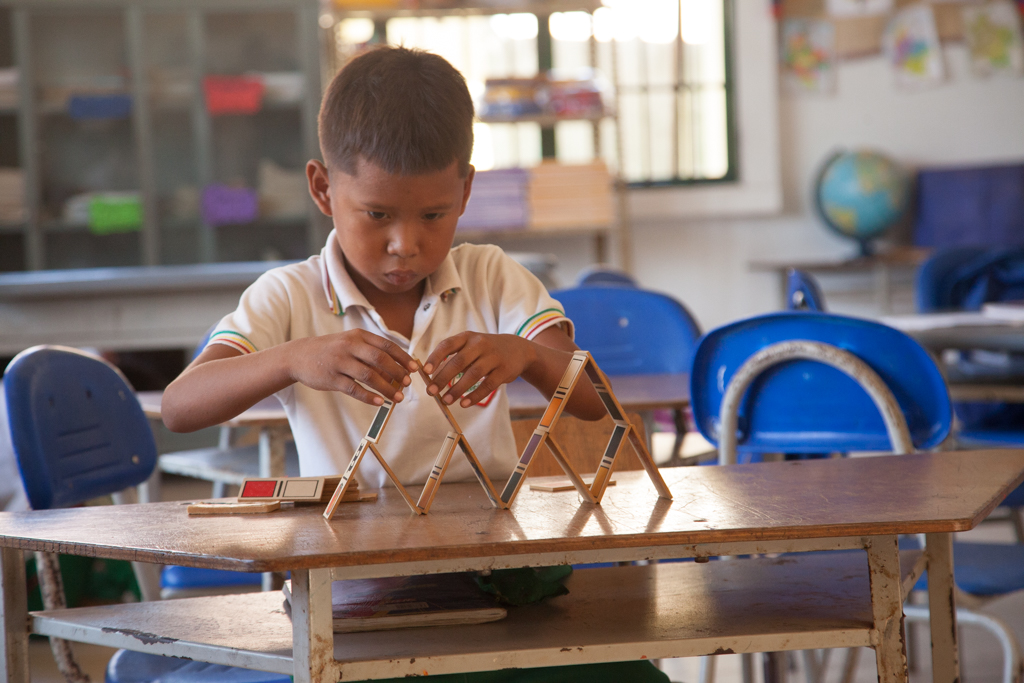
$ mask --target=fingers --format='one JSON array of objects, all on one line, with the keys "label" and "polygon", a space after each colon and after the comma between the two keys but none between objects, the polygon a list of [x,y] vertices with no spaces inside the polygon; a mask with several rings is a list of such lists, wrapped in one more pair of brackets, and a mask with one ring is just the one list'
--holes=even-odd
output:
[{"label": "fingers", "polygon": [[[383,397],[370,391],[348,377],[343,376],[338,379],[337,390],[350,396],[362,402],[375,406],[379,406],[383,404]],[[393,399],[397,402],[402,399]]]},{"label": "fingers", "polygon": [[[366,332],[365,336],[368,343],[386,354],[391,363],[387,363],[383,358],[381,368],[385,370],[394,378],[407,387],[410,382],[409,373],[417,371],[419,367],[416,361],[398,345],[388,339]],[[399,367],[398,373],[393,372],[395,366]]]},{"label": "fingers", "polygon": [[[490,376],[499,366],[498,359],[490,357],[475,359],[446,393],[443,400],[449,405],[453,403],[465,394],[478,395],[485,384],[489,384]],[[466,397],[461,403],[462,407],[467,407],[475,402]],[[480,395],[481,399],[491,392],[489,390]],[[459,354],[454,361],[464,354]]]},{"label": "fingers", "polygon": [[465,344],[469,336],[468,333],[462,333],[446,338],[438,344],[428,357],[423,366],[424,371],[429,375],[433,376],[436,371],[440,371],[440,367],[448,356],[457,353]]}]

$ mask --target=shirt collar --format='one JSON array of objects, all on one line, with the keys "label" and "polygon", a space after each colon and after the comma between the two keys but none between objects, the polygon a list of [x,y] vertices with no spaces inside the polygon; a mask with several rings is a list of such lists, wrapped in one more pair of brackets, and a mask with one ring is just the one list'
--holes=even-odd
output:
[{"label": "shirt collar", "polygon": [[[350,277],[345,266],[343,254],[336,238],[336,231],[332,230],[321,253],[321,272],[325,298],[328,306],[335,315],[343,315],[350,306],[360,306],[368,310],[374,309]],[[439,297],[446,300],[450,294],[462,288],[461,278],[455,266],[452,254],[449,252],[435,273],[427,278],[423,299]]]}]

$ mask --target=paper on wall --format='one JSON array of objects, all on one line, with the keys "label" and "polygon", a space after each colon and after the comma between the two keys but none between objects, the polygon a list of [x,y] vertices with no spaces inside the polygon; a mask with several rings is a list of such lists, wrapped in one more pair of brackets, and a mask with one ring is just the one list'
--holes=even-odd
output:
[{"label": "paper on wall", "polygon": [[925,87],[941,82],[944,76],[944,67],[936,23],[932,8],[926,4],[918,4],[906,8],[896,13],[887,25],[883,38],[883,50],[893,70],[896,85],[911,88]]},{"label": "paper on wall", "polygon": [[780,55],[784,85],[789,92],[806,92],[822,94],[833,93],[835,85],[835,28],[831,21],[807,19],[788,19],[783,22]]},{"label": "paper on wall", "polygon": [[963,11],[964,34],[970,54],[972,70],[976,75],[987,76],[995,74],[1012,75],[1024,75],[1024,42],[1022,38],[1019,14],[1015,5],[1007,0],[1002,0],[981,5],[964,6]]}]

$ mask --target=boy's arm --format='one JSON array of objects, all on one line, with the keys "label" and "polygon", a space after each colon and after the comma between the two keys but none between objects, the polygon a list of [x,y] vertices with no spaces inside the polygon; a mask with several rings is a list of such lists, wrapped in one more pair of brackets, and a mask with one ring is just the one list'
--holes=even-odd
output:
[{"label": "boy's arm", "polygon": [[[426,390],[432,395],[436,394],[459,374],[464,374],[449,390],[444,399],[449,405],[461,397],[460,406],[468,407],[482,400],[496,388],[521,376],[550,400],[573,354],[578,348],[566,332],[559,326],[552,326],[542,331],[531,340],[509,334],[489,334],[466,332],[450,337],[439,344],[424,363],[424,368],[434,381]],[[606,414],[606,409],[590,382],[581,380],[577,384],[565,409],[576,417],[589,420],[598,420]],[[482,379],[481,385],[473,391],[468,391]],[[445,358],[453,354],[446,363]]]},{"label": "boy's arm", "polygon": [[259,401],[296,382],[321,391],[340,391],[371,405],[383,403],[381,397],[364,388],[361,383],[395,402],[400,402],[404,397],[400,389],[392,385],[393,380],[400,387],[410,384],[409,373],[417,369],[415,362],[393,342],[363,330],[351,330],[342,333],[297,339],[254,353],[243,355],[240,351],[222,344],[211,344],[167,388],[163,396],[161,412],[164,423],[172,431],[187,432],[218,424],[233,418]]}]

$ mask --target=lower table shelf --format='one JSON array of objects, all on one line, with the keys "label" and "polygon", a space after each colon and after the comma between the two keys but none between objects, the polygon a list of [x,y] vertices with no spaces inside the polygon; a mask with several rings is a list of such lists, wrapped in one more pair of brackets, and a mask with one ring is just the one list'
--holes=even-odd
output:
[{"label": "lower table shelf", "polygon": [[[343,681],[498,669],[749,652],[871,645],[872,619],[866,553],[860,550],[696,563],[689,562],[579,570],[568,579],[569,594],[534,605],[510,609],[506,620],[479,625],[407,629],[334,635],[334,657],[340,662]],[[292,673],[292,626],[279,591],[39,612],[31,613],[32,632],[79,641],[282,673]],[[919,550],[900,555],[905,587],[921,569]]]}]

